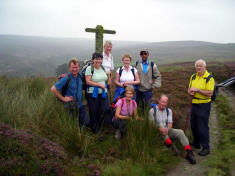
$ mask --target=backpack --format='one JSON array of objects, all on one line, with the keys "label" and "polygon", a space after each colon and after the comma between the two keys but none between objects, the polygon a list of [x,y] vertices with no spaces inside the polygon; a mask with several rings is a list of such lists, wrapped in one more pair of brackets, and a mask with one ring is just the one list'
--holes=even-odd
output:
[{"label": "backpack", "polygon": [[[123,71],[122,66],[119,68],[119,80]],[[135,82],[135,79],[136,81],[135,76],[134,68],[131,68],[131,71],[133,75],[134,79]]]},{"label": "backpack", "polygon": [[[211,96],[211,100],[214,101],[216,100],[216,96],[218,95],[219,87],[215,85],[214,88],[213,95]],[[209,76],[204,78],[206,81],[206,85],[208,83],[211,78],[212,78],[214,77],[210,74]],[[193,80],[197,79],[196,78],[196,74],[197,73],[193,74],[192,79]]]},{"label": "backpack", "polygon": [[[153,75],[153,72],[154,62],[151,61],[152,74],[152,79],[153,79],[157,78]],[[139,64],[139,61],[136,61],[136,67],[137,69],[137,65]]]},{"label": "backpack", "polygon": [[67,82],[66,83],[63,88],[62,88],[60,92],[62,96],[65,96],[66,93],[70,82],[71,80],[71,78],[69,74],[67,73],[63,73],[65,74],[60,75],[57,77],[58,81],[65,77],[66,76],[68,76]]},{"label": "backpack", "polygon": [[[157,123],[156,118],[156,107],[159,105],[157,104],[151,104],[151,108],[149,108],[154,110],[154,115],[153,113],[155,124]],[[167,118],[169,114],[169,110],[167,106],[166,108],[167,116]]]},{"label": "backpack", "polygon": [[[83,87],[82,85],[83,88],[82,89],[86,91],[89,86],[86,84],[85,75],[86,70],[88,66],[91,66],[91,72],[92,76],[91,74],[92,77],[94,73],[93,61],[91,60],[87,60],[89,61],[85,61],[85,64],[82,68],[81,72],[81,76]],[[102,64],[101,67],[105,73],[105,69]]]}]

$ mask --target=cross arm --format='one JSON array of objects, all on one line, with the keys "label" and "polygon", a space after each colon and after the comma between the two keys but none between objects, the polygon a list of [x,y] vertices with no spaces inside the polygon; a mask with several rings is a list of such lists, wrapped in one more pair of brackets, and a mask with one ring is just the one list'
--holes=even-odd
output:
[{"label": "cross arm", "polygon": [[92,32],[96,33],[96,29],[92,28],[86,28],[85,31],[88,32]]},{"label": "cross arm", "polygon": [[104,30],[103,33],[110,34],[116,34],[116,31],[112,30]]}]

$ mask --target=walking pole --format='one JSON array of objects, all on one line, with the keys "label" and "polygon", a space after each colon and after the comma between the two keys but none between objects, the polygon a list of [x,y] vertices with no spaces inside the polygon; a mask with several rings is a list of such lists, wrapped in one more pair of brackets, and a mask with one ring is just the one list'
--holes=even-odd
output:
[{"label": "walking pole", "polygon": [[190,101],[188,110],[185,122],[184,131],[185,132],[188,127],[188,122],[190,118],[190,114],[192,105],[192,98],[194,97],[190,96]]}]

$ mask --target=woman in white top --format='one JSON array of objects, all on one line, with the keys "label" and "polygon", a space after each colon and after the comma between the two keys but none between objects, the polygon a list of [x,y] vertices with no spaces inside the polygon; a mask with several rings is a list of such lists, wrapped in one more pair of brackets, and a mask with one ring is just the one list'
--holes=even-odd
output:
[{"label": "woman in white top", "polygon": [[105,69],[105,71],[108,76],[108,85],[111,85],[112,72],[114,69],[113,56],[111,55],[112,47],[112,42],[110,40],[106,40],[108,41],[105,41],[104,48],[103,56],[103,60],[102,64]]},{"label": "woman in white top", "polygon": [[131,60],[131,56],[128,54],[126,54],[122,57],[123,65],[125,65],[117,69],[116,73],[115,84],[117,85],[114,97],[114,101],[118,97],[124,92],[125,92],[125,88],[126,86],[131,85],[136,89],[136,85],[140,84],[140,81],[136,68],[130,66]]}]

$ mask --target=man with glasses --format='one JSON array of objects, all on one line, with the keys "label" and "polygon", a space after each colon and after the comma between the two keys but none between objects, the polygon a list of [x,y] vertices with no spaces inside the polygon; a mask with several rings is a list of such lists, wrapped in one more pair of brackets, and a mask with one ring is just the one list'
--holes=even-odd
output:
[{"label": "man with glasses", "polygon": [[142,110],[145,111],[148,105],[150,105],[152,97],[152,90],[161,86],[161,75],[157,67],[158,66],[147,57],[149,57],[149,53],[147,49],[143,49],[140,51],[140,55],[142,59],[142,60],[136,62],[136,68],[138,72],[140,80],[140,86],[139,84],[137,88],[136,99],[138,106],[142,105],[141,106]]}]

